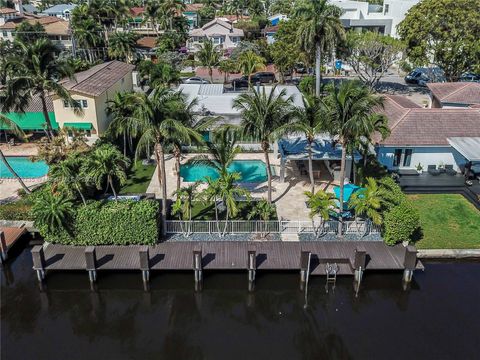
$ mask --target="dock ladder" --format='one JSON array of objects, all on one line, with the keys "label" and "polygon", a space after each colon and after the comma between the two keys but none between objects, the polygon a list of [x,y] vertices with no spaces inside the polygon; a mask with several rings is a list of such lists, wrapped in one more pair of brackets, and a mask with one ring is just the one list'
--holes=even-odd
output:
[{"label": "dock ladder", "polygon": [[325,268],[326,274],[326,283],[325,287],[327,294],[329,291],[329,285],[332,284],[332,290],[334,291],[336,283],[337,273],[339,268],[337,264],[338,263],[327,263]]}]

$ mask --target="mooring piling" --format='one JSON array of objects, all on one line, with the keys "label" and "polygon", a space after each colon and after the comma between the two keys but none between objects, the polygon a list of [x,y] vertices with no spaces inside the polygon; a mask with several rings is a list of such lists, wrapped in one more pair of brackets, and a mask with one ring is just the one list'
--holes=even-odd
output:
[{"label": "mooring piling", "polygon": [[38,245],[39,246],[34,246],[31,252],[32,253],[33,267],[37,274],[38,281],[41,282],[44,280],[45,276],[45,258],[44,251],[43,247]]},{"label": "mooring piling", "polygon": [[248,268],[248,285],[249,291],[253,291],[254,289],[254,285],[256,274],[256,249],[254,245],[250,245],[248,249],[247,270]]},{"label": "mooring piling", "polygon": [[300,290],[306,290],[308,287],[308,283],[310,274],[311,256],[311,252],[307,251],[302,251],[300,255]]},{"label": "mooring piling", "polygon": [[93,246],[87,246],[85,249],[85,257],[86,269],[88,272],[90,283],[92,283],[96,282],[97,278],[97,263],[95,247]]},{"label": "mooring piling", "polygon": [[196,290],[200,290],[201,289],[202,277],[203,277],[202,270],[202,250],[201,246],[196,246],[193,251],[193,265],[195,284]]},{"label": "mooring piling", "polygon": [[148,246],[141,246],[139,250],[140,265],[140,269],[142,273],[142,278],[144,286],[144,288],[148,289],[148,285],[150,278],[150,271],[149,254],[149,250]]},{"label": "mooring piling", "polygon": [[403,281],[404,283],[408,283],[412,281],[413,273],[416,267],[417,261],[417,251],[415,247],[413,246],[407,246],[405,249],[404,268],[403,277]]},{"label": "mooring piling", "polygon": [[0,230],[0,259],[3,264],[8,258],[8,249],[4,232]]}]

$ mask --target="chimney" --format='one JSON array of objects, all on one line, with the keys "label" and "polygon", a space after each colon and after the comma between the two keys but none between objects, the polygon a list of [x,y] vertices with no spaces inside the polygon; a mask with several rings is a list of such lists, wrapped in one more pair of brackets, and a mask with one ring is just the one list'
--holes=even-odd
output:
[{"label": "chimney", "polygon": [[23,9],[23,5],[22,0],[14,0],[14,3],[15,9],[18,13],[18,14],[21,18],[24,14]]}]

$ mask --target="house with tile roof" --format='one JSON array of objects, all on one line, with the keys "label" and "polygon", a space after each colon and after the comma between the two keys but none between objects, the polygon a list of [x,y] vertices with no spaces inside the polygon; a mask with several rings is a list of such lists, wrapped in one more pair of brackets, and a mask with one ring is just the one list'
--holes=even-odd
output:
[{"label": "house with tile roof", "polygon": [[431,107],[434,108],[476,108],[480,107],[480,83],[470,82],[455,82],[451,83],[428,83],[427,86],[431,93]]},{"label": "house with tile roof", "polygon": [[187,48],[193,52],[197,50],[197,45],[206,39],[210,39],[216,45],[220,47],[224,50],[235,48],[241,41],[244,37],[244,31],[241,29],[235,28],[232,23],[216,18],[206,24],[202,28],[194,29],[189,31],[189,38],[187,42]]},{"label": "house with tile roof", "polygon": [[65,79],[60,82],[64,87],[68,91],[79,107],[83,110],[82,114],[76,114],[71,106],[58,97],[52,96],[53,107],[57,123],[60,128],[72,129],[84,131],[88,139],[95,139],[106,131],[111,120],[107,113],[108,101],[114,98],[116,92],[129,92],[133,90],[132,73],[134,66],[118,61],[110,61],[95,66],[85,71],[76,73],[74,79]]},{"label": "house with tile roof", "polygon": [[42,11],[43,14],[45,14],[49,16],[53,16],[58,17],[64,20],[69,20],[73,9],[78,5],[74,4],[58,4]]},{"label": "house with tile roof", "polygon": [[[470,108],[422,108],[407,98],[400,96],[386,96],[383,109],[378,110],[387,117],[391,133],[384,141],[379,136],[375,136],[377,159],[390,170],[401,170],[405,169],[414,170],[419,163],[425,171],[429,165],[442,166],[451,164],[457,172],[462,172],[466,163],[472,161],[472,155],[467,153],[459,144],[472,144],[471,139],[480,138],[480,109]],[[474,152],[480,154],[480,141]]]}]

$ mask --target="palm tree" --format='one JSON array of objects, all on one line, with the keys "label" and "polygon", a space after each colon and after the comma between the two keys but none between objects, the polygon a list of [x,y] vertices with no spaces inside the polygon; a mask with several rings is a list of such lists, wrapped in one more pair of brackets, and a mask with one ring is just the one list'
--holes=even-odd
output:
[{"label": "palm tree", "polygon": [[155,88],[163,86],[163,87],[178,83],[180,80],[180,74],[178,70],[171,64],[166,62],[160,62],[154,63],[149,60],[144,60],[139,63],[138,68],[139,73],[141,78],[141,83],[142,87],[146,82],[150,88]]},{"label": "palm tree", "polygon": [[218,68],[220,72],[224,73],[224,83],[227,83],[229,76],[230,73],[235,72],[236,68],[236,65],[234,61],[229,59],[225,59],[227,60],[222,60],[219,62],[219,66]]},{"label": "palm tree", "polygon": [[310,54],[314,48],[316,63],[315,69],[316,73],[316,88],[315,92],[316,96],[320,96],[321,74],[321,68],[322,52],[332,48],[337,40],[345,38],[345,33],[344,28],[340,20],[343,10],[335,5],[329,4],[328,0],[305,0],[300,3],[295,12],[295,16],[299,16],[298,27],[298,43],[303,50]]},{"label": "palm tree", "polygon": [[[92,17],[82,18],[75,23],[74,21],[76,8],[72,17],[72,22],[73,34],[78,46],[82,48],[87,55],[89,61],[93,63],[97,57],[97,51],[92,51],[103,44],[103,39],[99,35],[102,29],[99,23],[94,19]],[[78,6],[80,8],[88,5],[87,4],[83,4]]]},{"label": "palm tree", "polygon": [[193,202],[196,197],[196,191],[199,184],[195,183],[187,187],[183,187],[175,191],[174,195],[176,195],[176,201],[172,207],[172,215],[178,214],[181,220],[188,221],[187,235],[189,235],[191,231],[192,210]]},{"label": "palm tree", "polygon": [[[335,198],[334,194],[319,190],[317,193],[309,192],[308,191],[304,193],[307,197],[307,203],[310,210],[309,215],[312,221],[312,226],[317,238],[319,236],[324,225],[326,221],[330,220],[330,213],[331,209],[335,207]],[[315,227],[314,216],[320,216],[321,222],[318,228]]]},{"label": "palm tree", "polygon": [[47,107],[47,96],[51,94],[69,103],[76,113],[81,113],[81,109],[76,104],[69,93],[58,80],[65,78],[74,79],[74,75],[73,70],[65,59],[60,58],[56,55],[58,48],[50,41],[46,39],[39,39],[34,43],[28,46],[22,43],[18,43],[18,55],[13,56],[7,66],[11,71],[6,83],[5,96],[2,112],[8,112],[12,109],[17,109],[23,107],[19,105],[19,100],[23,101],[23,106],[31,100],[33,96],[38,96],[41,101],[43,113],[47,127],[48,137],[51,139],[53,135],[53,130]]},{"label": "palm tree", "polygon": [[239,70],[244,76],[248,76],[248,81],[250,87],[251,85],[251,78],[252,74],[265,68],[266,60],[262,57],[258,55],[253,51],[249,50],[249,51],[244,52],[239,56],[237,65]]},{"label": "palm tree", "polygon": [[215,216],[216,225],[218,234],[220,235],[219,219],[218,202],[220,199],[220,195],[221,191],[219,178],[214,180],[209,177],[204,178],[208,186],[199,194],[200,198],[204,199],[204,203],[209,203],[213,202],[214,206]]},{"label": "palm tree", "polygon": [[[375,110],[382,106],[383,102],[383,98],[376,95],[359,81],[344,81],[338,86],[328,86],[328,94],[324,101],[326,108],[327,125],[330,130],[332,136],[336,136],[342,148],[340,176],[340,204],[343,204],[344,194],[345,166],[346,161],[347,147],[357,139],[373,132],[371,117]],[[338,234],[342,235],[342,221],[339,221],[339,227]]]},{"label": "palm tree", "polygon": [[83,160],[81,156],[71,155],[65,160],[58,163],[50,168],[49,173],[49,180],[57,184],[61,185],[64,189],[69,190],[73,187],[79,194],[84,205],[86,205],[86,201],[83,192],[84,188],[86,184],[84,177],[82,166]]},{"label": "palm tree", "polygon": [[209,72],[210,80],[213,84],[213,67],[218,66],[220,61],[220,53],[217,45],[215,45],[211,39],[206,39],[201,43],[196,45],[198,51],[196,54],[197,58],[201,65],[207,67]]},{"label": "palm tree", "polygon": [[117,198],[117,194],[114,185],[114,180],[117,180],[122,186],[127,179],[126,169],[127,169],[130,163],[129,159],[125,158],[119,150],[112,145],[105,144],[98,147],[92,152],[87,162],[85,171],[92,179],[98,189],[101,189],[106,178],[106,192],[110,186],[116,200]]},{"label": "palm tree", "polygon": [[198,133],[190,127],[185,125],[179,118],[184,114],[185,108],[185,100],[182,94],[173,90],[164,88],[157,88],[151,96],[144,94],[137,94],[139,105],[133,116],[139,121],[139,132],[141,136],[137,144],[136,157],[143,151],[148,150],[153,143],[154,147],[154,152],[157,164],[157,171],[158,181],[162,188],[162,217],[163,224],[162,231],[165,233],[167,198],[165,163],[165,145],[172,143],[171,139],[175,139],[183,143],[189,143],[190,139],[198,137]]},{"label": "palm tree", "polygon": [[289,131],[296,133],[302,133],[306,138],[308,146],[307,149],[308,153],[309,173],[311,188],[311,193],[315,193],[315,185],[313,175],[313,169],[312,150],[316,137],[327,132],[324,110],[324,106],[319,98],[314,96],[306,95],[303,98],[303,107],[297,107],[295,113],[294,118],[295,118],[294,122],[289,125]]},{"label": "palm tree", "polygon": [[220,174],[219,183],[219,197],[222,201],[226,208],[225,223],[223,232],[223,236],[225,235],[227,228],[229,217],[233,218],[237,215],[239,210],[237,203],[237,199],[242,196],[249,198],[250,194],[247,189],[245,189],[237,185],[238,181],[241,179],[241,175],[237,171],[232,173],[224,173]]},{"label": "palm tree", "polygon": [[173,29],[173,22],[175,18],[182,14],[186,7],[185,3],[181,0],[163,0],[162,4],[163,16],[164,18],[168,19],[170,30],[171,32]]},{"label": "palm tree", "polygon": [[267,170],[268,180],[268,202],[272,203],[271,192],[271,188],[272,174],[269,157],[270,143],[276,140],[288,131],[287,125],[291,121],[294,111],[292,105],[293,101],[291,97],[286,98],[286,90],[284,89],[277,94],[276,86],[275,85],[267,96],[265,89],[258,91],[254,88],[252,93],[248,93],[242,94],[234,100],[234,108],[241,110],[242,120],[241,126],[244,135],[257,139],[261,142],[261,148],[264,153]]},{"label": "palm tree", "polygon": [[260,218],[263,222],[263,228],[261,231],[261,235],[263,236],[266,229],[267,229],[266,222],[271,219],[276,215],[276,210],[274,205],[269,203],[265,199],[261,199],[260,201],[257,201],[246,217],[250,220],[257,218]]},{"label": "palm tree", "polygon": [[376,225],[381,225],[383,220],[381,213],[381,209],[387,202],[388,193],[386,189],[378,184],[374,178],[368,177],[366,180],[366,185],[354,193],[349,200],[349,206],[355,209],[356,216],[360,216],[365,215],[367,219],[369,219]]},{"label": "palm tree", "polygon": [[36,198],[32,207],[32,213],[35,221],[35,225],[41,229],[44,228],[50,233],[56,233],[58,230],[63,229],[70,233],[72,220],[74,213],[74,209],[72,201],[62,193],[54,193],[47,190],[41,192],[41,194]]},{"label": "palm tree", "polygon": [[[14,121],[1,114],[0,115],[0,128],[7,129],[17,136],[23,138],[24,134],[23,132]],[[0,148],[0,158],[6,167],[19,183],[26,193],[30,195],[31,191],[25,184],[19,175],[15,171],[8,162],[4,154]]]},{"label": "palm tree", "polygon": [[135,33],[131,32],[114,32],[109,38],[108,55],[113,58],[126,61],[128,63],[132,62],[135,52],[136,46],[136,42],[138,37]]},{"label": "palm tree", "polygon": [[159,33],[158,30],[159,27],[158,22],[161,17],[162,17],[163,13],[163,9],[161,3],[157,1],[152,0],[148,0],[145,7],[144,18],[144,23],[149,22],[153,28],[155,32],[155,34],[158,38]]}]

